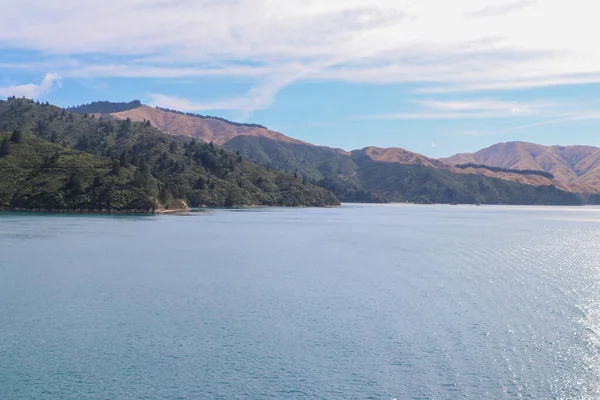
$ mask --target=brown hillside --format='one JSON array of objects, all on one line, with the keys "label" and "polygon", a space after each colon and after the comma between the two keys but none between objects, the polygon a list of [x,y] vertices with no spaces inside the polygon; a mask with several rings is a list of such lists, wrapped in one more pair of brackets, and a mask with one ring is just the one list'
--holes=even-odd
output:
[{"label": "brown hillside", "polygon": [[150,121],[152,125],[166,133],[174,135],[181,135],[194,137],[205,142],[213,142],[218,145],[222,145],[234,138],[241,135],[266,137],[275,140],[288,143],[305,144],[309,144],[289,137],[277,132],[263,128],[232,125],[220,120],[208,118],[202,118],[165,111],[143,105],[143,106],[127,111],[111,114],[110,115],[117,119],[124,119],[129,118],[133,121],[137,122]]},{"label": "brown hillside", "polygon": [[360,151],[374,160],[382,162],[391,162],[405,164],[418,164],[431,167],[449,169],[449,165],[445,164],[441,161],[429,158],[416,153],[411,152],[401,148],[390,148],[368,147],[361,150]]},{"label": "brown hillside", "polygon": [[554,185],[564,190],[569,190],[568,186],[541,176],[533,175],[526,175],[511,173],[495,172],[482,168],[471,168],[463,169],[454,167],[453,165],[439,160],[429,158],[419,154],[411,152],[401,148],[388,148],[368,147],[364,149],[352,152],[353,156],[367,156],[376,161],[383,162],[388,162],[404,164],[416,164],[431,167],[450,170],[457,173],[483,175],[490,177],[513,181],[524,184],[540,186]]},{"label": "brown hillside", "polygon": [[600,192],[600,149],[589,146],[546,146],[523,142],[511,142],[498,144],[471,154],[467,153],[457,155],[440,160],[454,165],[471,163],[511,169],[534,170],[549,172],[554,175],[557,186],[579,192]]},{"label": "brown hillside", "polygon": [[[524,142],[500,143],[473,154],[459,154],[448,159],[436,160],[399,148],[388,148],[370,147],[350,152],[338,149],[333,149],[337,154],[348,157],[349,161],[355,157],[367,157],[379,162],[407,164],[416,164],[431,167],[451,170],[458,173],[483,175],[537,186],[554,185],[564,190],[587,192],[600,191],[600,149],[585,146],[563,147],[548,147]],[[255,159],[263,159],[266,154],[265,162],[279,162],[283,157],[291,162],[293,157],[294,169],[306,165],[317,166],[331,163],[330,158],[307,150],[316,146],[265,128],[232,124],[218,119],[202,118],[166,111],[144,105],[130,110],[109,115],[116,119],[130,119],[137,122],[150,121],[152,125],[168,134],[194,137],[205,142],[212,142],[221,146],[227,145],[230,150],[238,150],[245,154],[249,151],[244,146],[233,139],[246,136],[267,138],[277,142],[298,145],[299,153],[295,152],[293,156],[276,147],[260,148],[265,154],[253,154]],[[467,163],[482,164],[510,169],[530,169],[550,172],[556,176],[555,181],[540,176],[509,173],[500,173],[478,168],[460,169],[452,166]],[[242,147],[231,144],[235,142]]]}]

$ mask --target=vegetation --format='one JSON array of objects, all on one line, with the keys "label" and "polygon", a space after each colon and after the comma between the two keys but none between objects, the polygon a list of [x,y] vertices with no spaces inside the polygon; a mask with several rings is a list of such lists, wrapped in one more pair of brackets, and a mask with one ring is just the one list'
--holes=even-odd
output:
[{"label": "vegetation", "polygon": [[304,179],[331,191],[343,202],[415,202],[420,203],[511,204],[579,205],[585,200],[574,194],[560,190],[553,186],[533,186],[480,175],[461,174],[442,169],[420,165],[385,162],[377,162],[359,152],[348,155],[330,148],[281,142],[262,137],[238,136],[225,144],[225,148],[238,152],[245,157],[273,169],[280,169],[293,172]]},{"label": "vegetation", "polygon": [[[134,187],[130,183],[135,173],[135,168],[122,168],[118,174],[111,173],[112,163],[110,159],[99,157],[68,149],[52,143],[38,139],[33,136],[21,134],[22,140],[11,145],[11,152],[0,157],[0,209],[77,210],[87,209],[95,210],[131,211],[152,212],[161,206],[154,200],[158,186],[153,178],[145,188]],[[5,133],[0,135],[1,143],[8,143],[10,136],[15,134]]]},{"label": "vegetation", "polygon": [[583,200],[573,193],[560,190],[553,186],[539,186],[527,185],[505,180],[472,174],[459,174],[446,170],[418,165],[408,165],[393,163],[381,163],[372,161],[363,163],[358,172],[360,183],[389,201],[404,201],[426,203],[495,204],[520,205],[581,205]]},{"label": "vegetation", "polygon": [[[112,121],[95,118],[86,118],[51,105],[39,104],[29,100],[12,98],[7,101],[0,101],[0,131],[9,132],[17,130],[26,136],[34,135],[49,145],[75,150],[96,156],[96,162],[102,160],[106,174],[121,178],[118,183],[136,193],[143,194],[154,200],[157,207],[177,204],[177,200],[183,200],[192,206],[232,206],[255,205],[310,206],[333,205],[340,203],[332,193],[308,183],[290,173],[269,170],[245,160],[241,157],[211,144],[200,143],[189,138],[169,136],[144,123],[134,123],[130,120]],[[68,177],[62,176],[71,192],[79,192],[78,177],[72,177],[69,170]],[[10,155],[9,163],[14,166],[13,170],[37,168],[35,163],[15,164],[16,159]],[[86,192],[89,187],[89,180],[95,180],[95,176],[83,176],[80,171],[81,188]]]},{"label": "vegetation", "polygon": [[536,175],[544,177],[550,179],[554,179],[554,175],[548,172],[537,170],[528,170],[510,169],[490,166],[482,164],[477,164],[470,163],[466,164],[460,164],[455,166],[460,169],[477,168],[486,169],[495,172],[511,173],[523,175]]},{"label": "vegetation", "polygon": [[93,102],[89,104],[74,106],[67,108],[67,111],[75,113],[82,115],[89,114],[103,114],[116,113],[126,111],[137,108],[141,106],[141,102],[139,100],[135,100],[127,103],[122,101],[121,103],[104,101]]},{"label": "vegetation", "polygon": [[359,168],[351,158],[331,148],[279,141],[264,137],[240,135],[230,140],[223,146],[227,149],[239,152],[242,156],[256,163],[267,166],[273,169],[279,169],[292,172],[310,181],[319,181],[326,178],[351,175]]}]

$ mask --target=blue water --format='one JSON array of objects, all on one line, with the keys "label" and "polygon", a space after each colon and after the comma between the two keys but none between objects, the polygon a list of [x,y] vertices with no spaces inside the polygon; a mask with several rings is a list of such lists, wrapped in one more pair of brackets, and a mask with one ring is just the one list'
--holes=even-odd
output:
[{"label": "blue water", "polygon": [[465,206],[354,205],[335,209],[260,209],[240,211],[211,211],[185,216],[78,216],[0,213],[0,399],[446,399],[470,397],[476,399],[600,399],[600,208],[471,207]]}]

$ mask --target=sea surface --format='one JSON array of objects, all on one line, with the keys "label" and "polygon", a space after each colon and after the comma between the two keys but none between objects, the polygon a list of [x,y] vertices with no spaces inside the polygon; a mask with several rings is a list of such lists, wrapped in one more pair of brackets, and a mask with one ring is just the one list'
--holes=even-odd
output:
[{"label": "sea surface", "polygon": [[600,399],[600,208],[574,208],[381,205],[346,205],[332,209],[281,209],[213,210],[186,215],[144,216],[106,216],[0,213],[0,399],[460,399]]}]

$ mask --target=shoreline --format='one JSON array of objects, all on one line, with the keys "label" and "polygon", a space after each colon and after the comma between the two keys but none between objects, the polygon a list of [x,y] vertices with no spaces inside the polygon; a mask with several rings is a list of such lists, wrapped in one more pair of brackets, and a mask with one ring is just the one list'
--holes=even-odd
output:
[{"label": "shoreline", "polygon": [[83,214],[116,215],[120,214],[143,215],[153,215],[170,213],[181,212],[186,212],[186,210],[125,210],[103,209],[55,209],[23,208],[0,208],[0,212],[12,212],[33,213],[56,214]]},{"label": "shoreline", "polygon": [[336,205],[306,206],[260,205],[252,204],[254,205],[239,205],[230,207],[212,206],[205,206],[188,208],[172,209],[138,210],[91,209],[53,209],[31,208],[0,208],[0,212],[13,212],[30,213],[53,214],[105,215],[166,215],[183,214],[205,210],[228,209],[232,210],[239,209],[268,208],[337,208],[342,207],[342,204]]}]

